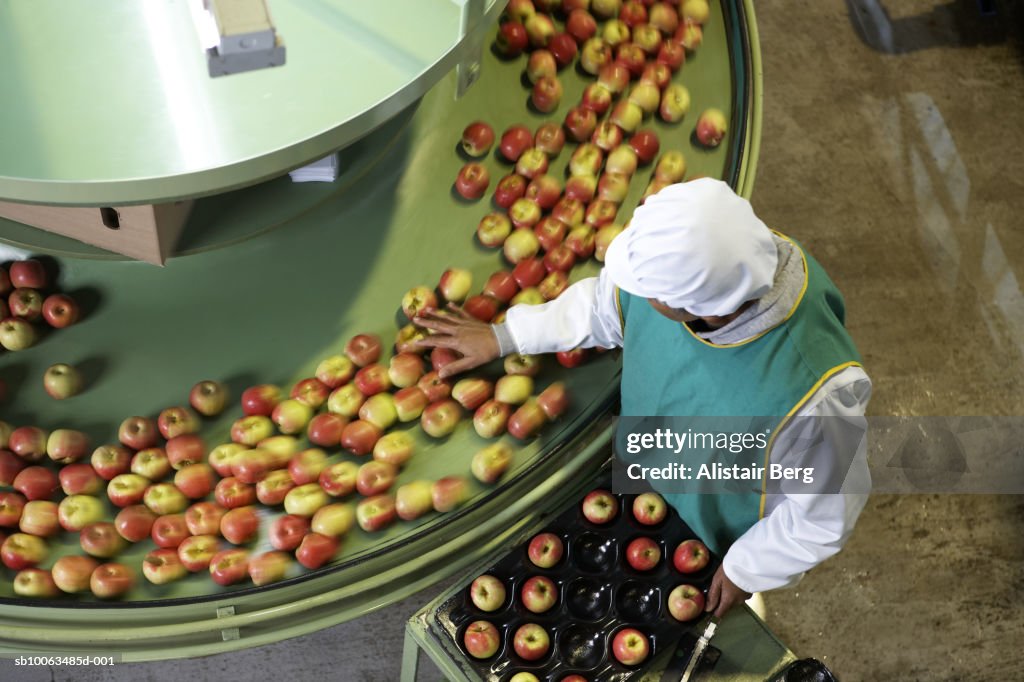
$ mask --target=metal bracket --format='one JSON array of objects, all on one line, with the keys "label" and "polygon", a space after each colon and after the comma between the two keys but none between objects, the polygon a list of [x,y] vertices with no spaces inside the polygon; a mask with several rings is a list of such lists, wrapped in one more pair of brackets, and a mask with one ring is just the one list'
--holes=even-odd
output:
[{"label": "metal bracket", "polygon": [[483,45],[482,29],[481,24],[485,15],[485,6],[486,0],[451,0],[461,6],[460,31],[463,38],[471,33],[476,34],[467,41],[463,49],[464,56],[456,66],[457,83],[456,88],[456,99],[461,98],[469,88],[480,77]]},{"label": "metal bracket", "polygon": [[[232,641],[240,639],[240,632],[238,628],[229,628],[221,630],[222,641]],[[217,619],[230,617],[235,615],[235,606],[227,606],[225,607],[218,607],[216,612]]]}]

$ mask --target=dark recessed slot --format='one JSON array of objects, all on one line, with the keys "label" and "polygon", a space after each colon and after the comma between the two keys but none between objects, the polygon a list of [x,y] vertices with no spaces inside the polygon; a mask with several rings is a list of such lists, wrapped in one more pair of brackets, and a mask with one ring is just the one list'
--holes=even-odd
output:
[{"label": "dark recessed slot", "polygon": [[118,230],[120,227],[119,214],[113,207],[101,207],[100,210],[101,220],[106,227],[112,230]]}]

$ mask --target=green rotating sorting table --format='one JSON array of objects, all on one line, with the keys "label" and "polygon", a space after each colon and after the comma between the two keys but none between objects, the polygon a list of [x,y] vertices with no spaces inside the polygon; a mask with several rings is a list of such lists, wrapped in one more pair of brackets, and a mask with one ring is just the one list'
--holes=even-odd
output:
[{"label": "green rotating sorting table", "polygon": [[[479,289],[489,273],[503,266],[500,253],[482,247],[472,238],[477,221],[493,208],[488,201],[464,202],[450,188],[463,160],[456,149],[463,128],[474,119],[489,121],[498,132],[515,123],[560,122],[588,82],[571,68],[561,72],[566,94],[557,111],[545,116],[527,107],[528,91],[520,81],[526,58],[503,60],[490,49],[501,2],[399,0],[360,4],[356,14],[341,0],[296,0],[270,3],[277,29],[289,48],[284,67],[209,80],[181,0],[90,4],[90,12],[66,6],[43,0],[10,3],[0,10],[0,44],[15,67],[0,74],[3,91],[21,93],[0,110],[0,129],[20,133],[0,136],[0,198],[17,202],[100,206],[200,197],[173,256],[162,269],[6,220],[0,220],[0,262],[33,255],[54,257],[58,286],[82,301],[86,316],[76,326],[48,335],[30,351],[0,354],[0,375],[12,388],[13,399],[0,407],[0,419],[18,425],[81,429],[97,444],[113,441],[121,418],[186,403],[189,388],[199,379],[221,379],[237,394],[256,382],[291,386],[358,332],[374,332],[388,342],[404,321],[399,305],[403,292],[418,284],[433,285],[448,266],[469,268]],[[162,587],[141,582],[123,601],[101,602],[84,595],[43,602],[17,598],[10,589],[13,572],[0,568],[0,652],[120,653],[127,661],[196,656],[255,646],[315,631],[381,607],[473,566],[528,532],[545,512],[563,505],[607,462],[619,368],[618,353],[606,353],[571,371],[546,358],[538,386],[566,380],[574,402],[568,414],[516,452],[512,469],[496,487],[475,486],[470,501],[453,514],[432,515],[373,534],[353,530],[334,562],[314,572],[298,569],[276,585],[219,587],[202,574]],[[759,50],[751,0],[714,2],[703,45],[676,76],[692,93],[691,113],[679,124],[647,123],[659,132],[663,151],[680,148],[687,156],[688,174],[727,178],[744,196],[752,191],[760,134],[761,98]],[[400,483],[468,472],[469,459],[484,443],[465,423],[449,438],[433,441],[412,425],[419,450],[398,478]],[[41,389],[42,370],[56,362],[76,364],[87,377],[87,390],[70,400],[54,402]],[[715,150],[697,149],[690,140],[697,113],[714,105],[731,120],[727,142]],[[25,37],[49,23],[63,28],[70,53],[86,42],[95,48],[80,65],[45,54]],[[281,173],[341,148],[337,182],[293,184]],[[236,401],[222,417],[205,422],[202,433],[210,446],[227,441],[230,425],[240,414]],[[645,187],[650,168],[641,168],[618,217],[625,222]],[[51,558],[78,551],[76,539],[67,533],[55,542]],[[149,542],[130,547],[118,560],[137,568]],[[494,184],[511,168],[492,153],[486,160]],[[598,272],[594,262],[574,269],[573,280]],[[570,149],[552,162],[552,174],[564,171]],[[106,26],[120,38],[112,44],[96,38]],[[270,549],[263,532],[251,550]],[[92,77],[93,90],[75,80]],[[500,376],[497,364],[483,374]],[[204,104],[199,112],[181,103]]]}]

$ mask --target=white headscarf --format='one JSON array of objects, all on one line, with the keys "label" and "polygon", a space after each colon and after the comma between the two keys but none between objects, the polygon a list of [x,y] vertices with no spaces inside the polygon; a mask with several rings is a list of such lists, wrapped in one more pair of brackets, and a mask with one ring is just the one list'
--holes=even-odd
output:
[{"label": "white headscarf", "polygon": [[649,198],[634,213],[629,227],[613,240],[606,253],[605,269],[616,286],[636,296],[656,299],[672,308],[683,309],[696,316],[719,316],[734,313],[744,302],[764,296],[772,287],[778,260],[777,250],[770,230],[754,213],[749,202],[735,194],[726,182],[703,178],[668,186]]}]

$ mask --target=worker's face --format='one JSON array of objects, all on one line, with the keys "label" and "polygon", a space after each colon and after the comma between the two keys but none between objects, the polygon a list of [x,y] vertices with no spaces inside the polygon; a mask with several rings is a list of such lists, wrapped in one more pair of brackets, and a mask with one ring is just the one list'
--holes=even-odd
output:
[{"label": "worker's face", "polygon": [[690,322],[699,318],[683,309],[672,308],[654,298],[647,298],[648,303],[658,312],[669,319],[678,322]]}]

